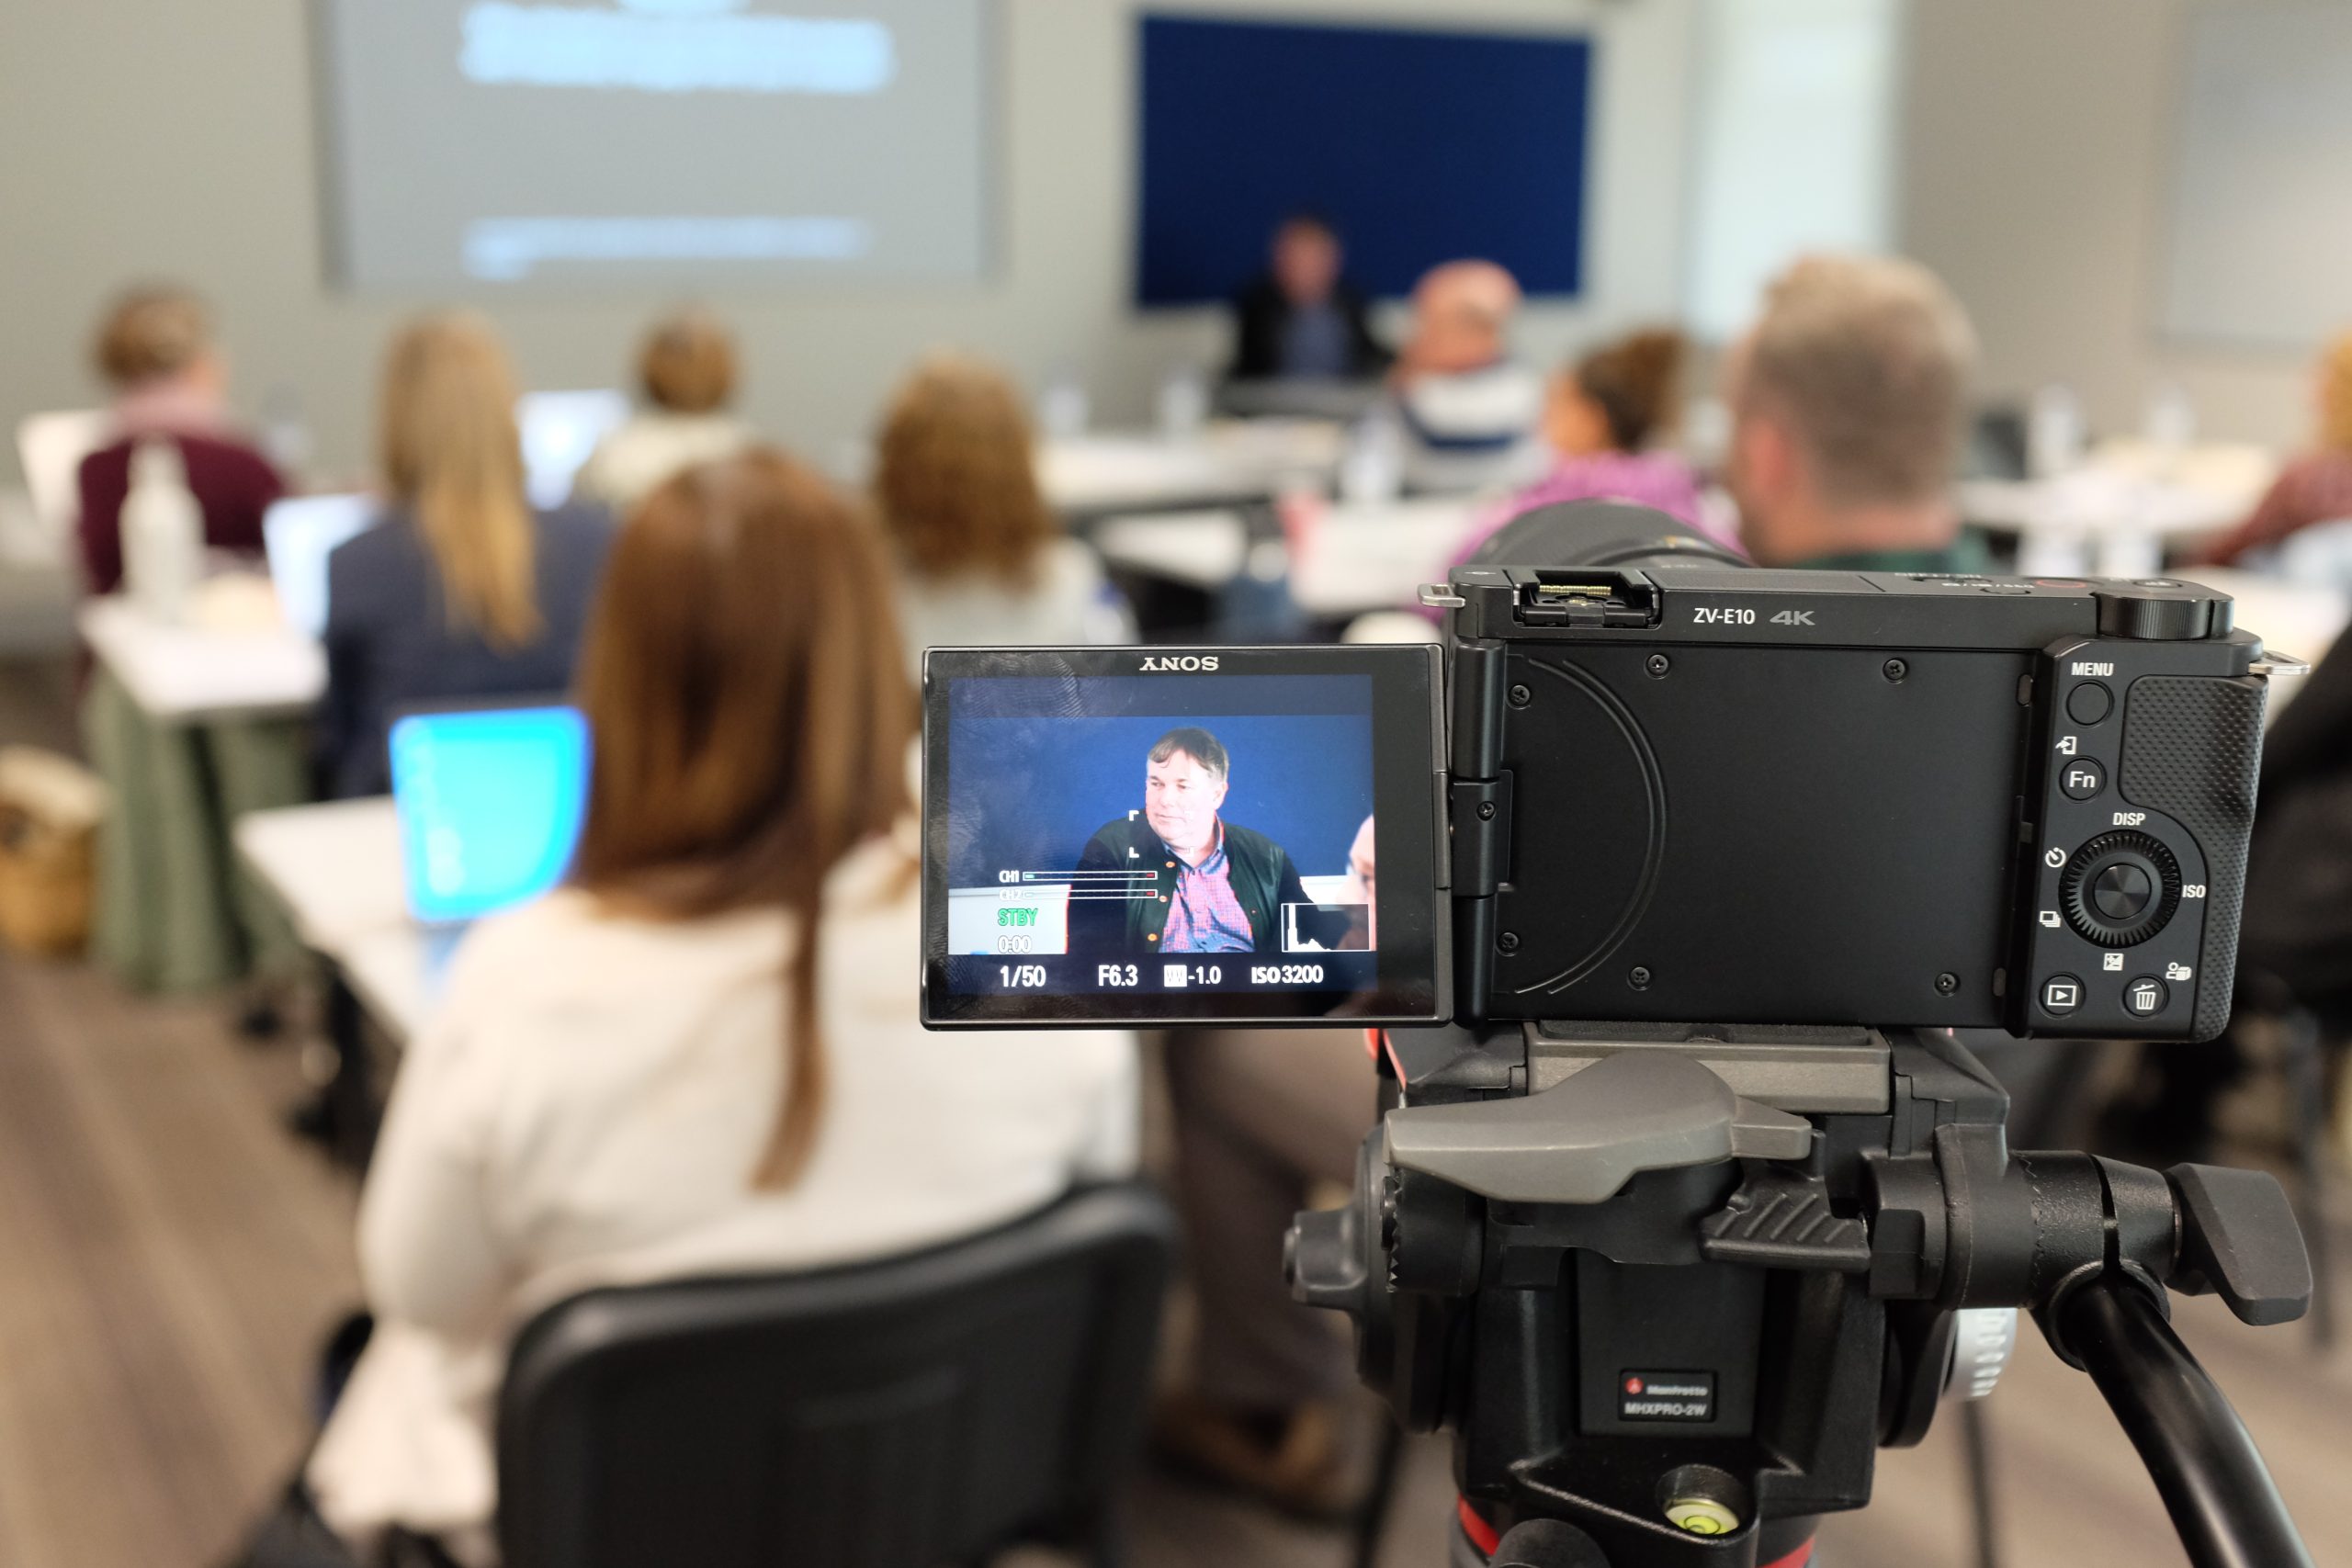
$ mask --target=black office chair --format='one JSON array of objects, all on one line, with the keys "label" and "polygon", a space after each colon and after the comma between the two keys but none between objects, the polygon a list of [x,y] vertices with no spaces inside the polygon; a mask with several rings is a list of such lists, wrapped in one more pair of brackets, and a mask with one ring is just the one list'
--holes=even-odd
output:
[{"label": "black office chair", "polygon": [[505,1568],[637,1568],[662,1562],[711,1568],[913,1568],[983,1562],[1003,1546],[1034,1540],[1078,1548],[1104,1568],[1122,1558],[1117,1497],[1139,1443],[1176,1225],[1164,1203],[1146,1187],[1087,1189],[1027,1219],[972,1240],[872,1264],[808,1274],[689,1281],[592,1291],[548,1308],[516,1339],[498,1416],[499,1527]]}]

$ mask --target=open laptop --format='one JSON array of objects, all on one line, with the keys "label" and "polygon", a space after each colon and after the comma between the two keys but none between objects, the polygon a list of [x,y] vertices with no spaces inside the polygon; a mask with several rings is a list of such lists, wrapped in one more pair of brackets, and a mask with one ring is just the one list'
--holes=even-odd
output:
[{"label": "open laptop", "polygon": [[604,436],[627,421],[632,410],[628,397],[616,389],[537,391],[521,396],[515,409],[526,476],[526,484],[532,505],[544,509],[561,505],[571,495],[577,473]]},{"label": "open laptop", "polygon": [[82,461],[117,438],[118,421],[113,412],[101,409],[40,412],[26,417],[17,427],[17,442],[21,471],[36,515],[51,547],[62,551],[74,536],[79,513],[78,475]]},{"label": "open laptop", "polygon": [[549,891],[567,872],[584,816],[590,741],[586,721],[573,707],[548,705],[412,712],[395,720],[390,737],[392,790],[398,817],[408,908],[420,923],[444,927],[460,924]]},{"label": "open laptop", "polygon": [[315,640],[322,636],[326,621],[328,594],[327,559],[332,550],[372,524],[378,513],[377,499],[364,494],[333,494],[283,499],[272,504],[264,514],[263,528],[269,572],[284,618],[290,627]]}]

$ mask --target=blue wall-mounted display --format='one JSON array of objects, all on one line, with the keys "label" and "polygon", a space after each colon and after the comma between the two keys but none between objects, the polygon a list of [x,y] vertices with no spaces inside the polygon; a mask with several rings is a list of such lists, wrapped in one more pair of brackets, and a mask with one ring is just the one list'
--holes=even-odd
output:
[{"label": "blue wall-mounted display", "polygon": [[1308,210],[1328,218],[1345,238],[1349,278],[1374,296],[1403,296],[1430,265],[1475,255],[1505,265],[1531,295],[1574,296],[1582,290],[1593,45],[1585,36],[1244,22],[1195,17],[1148,16],[1141,18],[1136,299],[1146,306],[1227,299],[1264,269],[1270,233],[1287,214]]}]

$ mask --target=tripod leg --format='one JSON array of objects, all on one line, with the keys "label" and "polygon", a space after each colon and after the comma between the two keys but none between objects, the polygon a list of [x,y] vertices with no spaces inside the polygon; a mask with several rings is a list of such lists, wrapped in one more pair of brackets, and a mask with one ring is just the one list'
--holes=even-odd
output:
[{"label": "tripod leg", "polygon": [[1984,1400],[1968,1400],[1961,1404],[1960,1416],[1976,1548],[1976,1568],[2001,1568],[2001,1555],[1991,1458],[1987,1414]]},{"label": "tripod leg", "polygon": [[1353,1568],[1375,1568],[1397,1477],[1404,1443],[1404,1431],[1393,1421],[1384,1419],[1373,1476],[1368,1489],[1357,1510],[1354,1525]]},{"label": "tripod leg", "polygon": [[2283,1064],[2293,1116],[2300,1194],[2297,1215],[2312,1266],[2313,1289],[2309,1317],[2313,1348],[2324,1353],[2332,1348],[2335,1337],[2329,1269],[2330,1239],[2327,1229],[2325,1124],[2323,1056],[2317,1019],[2307,1010],[2297,1010],[2283,1020],[2282,1042]]},{"label": "tripod leg", "polygon": [[1125,1568],[1128,1555],[1125,1521],[1118,1507],[1113,1506],[1105,1508],[1094,1520],[1089,1534],[1087,1561],[1090,1568]]}]

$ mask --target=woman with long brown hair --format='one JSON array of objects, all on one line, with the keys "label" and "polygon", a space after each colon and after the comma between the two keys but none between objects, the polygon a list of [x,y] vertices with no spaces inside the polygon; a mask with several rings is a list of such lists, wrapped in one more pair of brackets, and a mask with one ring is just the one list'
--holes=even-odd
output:
[{"label": "woman with long brown hair", "polygon": [[362,1201],[359,1251],[378,1327],[308,1471],[322,1513],[349,1540],[391,1523],[456,1536],[488,1523],[494,1476],[486,1416],[507,1335],[529,1311],[589,1284],[724,1271],[817,1267],[914,1248],[989,1227],[1052,1201],[1076,1180],[1133,1167],[1136,1112],[1132,1040],[1123,1035],[996,1034],[984,1051],[919,1027],[913,980],[921,921],[908,772],[916,715],[901,667],[883,547],[871,522],[809,470],[769,450],[686,471],[651,494],[618,536],[578,685],[594,750],[586,821],[568,887],[478,928],[457,958],[440,1014],[403,1064]]},{"label": "woman with long brown hair", "polygon": [[386,358],[379,405],[379,457],[389,505],[382,520],[331,554],[325,643],[330,681],[322,716],[321,762],[329,792],[341,796],[381,793],[389,785],[388,728],[398,707],[424,703],[560,692],[570,683],[576,649],[612,531],[603,514],[587,509],[534,513],[527,500],[514,409],[517,387],[503,349],[487,323],[468,314],[424,317],[397,335]]},{"label": "woman with long brown hair", "polygon": [[898,550],[908,659],[918,669],[924,647],[1012,643],[1082,645],[1127,641],[1134,636],[1125,603],[1110,587],[1092,551],[1067,536],[1043,497],[1035,468],[1034,434],[1018,394],[1002,374],[978,359],[941,354],[918,364],[893,397],[877,446],[874,490],[876,506]]}]

